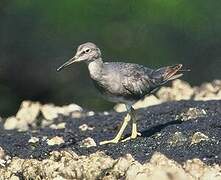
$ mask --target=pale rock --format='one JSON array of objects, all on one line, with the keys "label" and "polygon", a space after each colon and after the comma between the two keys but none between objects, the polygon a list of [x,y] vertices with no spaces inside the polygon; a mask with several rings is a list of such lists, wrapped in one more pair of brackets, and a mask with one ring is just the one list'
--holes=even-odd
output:
[{"label": "pale rock", "polygon": [[104,116],[111,114],[107,111],[105,111],[104,110],[103,115],[106,115]]},{"label": "pale rock", "polygon": [[78,106],[80,105],[75,104],[71,104],[67,106],[67,111],[70,113],[75,111],[79,111],[82,112],[83,111],[82,107]]},{"label": "pale rock", "polygon": [[205,100],[203,101],[210,100],[220,100],[221,98],[221,80],[215,80],[210,83],[204,83],[199,87],[194,87],[195,92],[194,96],[194,100]]},{"label": "pale rock", "polygon": [[82,116],[82,112],[76,111],[74,112],[72,112],[71,115],[72,118],[81,118]]},{"label": "pale rock", "polygon": [[133,158],[130,154],[126,154],[125,156],[119,158],[116,163],[112,170],[112,174],[116,177],[120,176],[120,177],[124,175],[126,170],[130,167],[133,162],[135,162],[135,160]]},{"label": "pale rock", "polygon": [[23,101],[18,112],[17,111],[16,117],[19,121],[23,121],[27,123],[28,124],[32,124],[35,120],[39,114],[40,110],[41,104],[37,102],[25,101]]},{"label": "pale rock", "polygon": [[94,116],[95,114],[95,112],[93,111],[89,111],[88,113],[87,111],[87,116]]},{"label": "pale rock", "polygon": [[86,124],[83,124],[79,126],[79,129],[82,131],[93,130],[94,128],[95,127],[91,127]]},{"label": "pale rock", "polygon": [[5,153],[4,149],[0,146],[0,166],[3,166],[4,167],[6,162],[5,157],[6,156]]},{"label": "pale rock", "polygon": [[4,128],[7,130],[11,130],[16,128],[18,123],[18,121],[16,117],[12,116],[12,117],[7,118],[4,124]]},{"label": "pale rock", "polygon": [[20,180],[20,178],[18,176],[14,175],[13,174],[10,178],[10,180]]},{"label": "pale rock", "polygon": [[35,137],[31,137],[28,141],[30,143],[35,143],[39,142],[39,138]]},{"label": "pale rock", "polygon": [[45,119],[50,120],[52,120],[59,117],[57,116],[60,114],[66,116],[67,116],[76,111],[79,112],[83,111],[83,109],[79,106],[75,104],[72,104],[60,107],[61,106],[56,106],[52,104],[47,104],[42,106],[41,111],[42,113],[45,118]]},{"label": "pale rock", "polygon": [[57,109],[56,109],[54,105],[50,104],[46,104],[42,106],[41,109],[42,115],[43,115],[45,119],[50,120],[52,120],[58,117]]},{"label": "pale rock", "polygon": [[0,159],[3,159],[5,157],[5,153],[4,149],[0,146]]},{"label": "pale rock", "polygon": [[143,178],[143,173],[140,177],[139,174],[140,176],[142,169],[143,171],[143,166],[138,162],[136,161],[132,163],[131,164],[127,170],[126,169],[125,178],[127,180],[135,180],[135,179],[137,180]]},{"label": "pale rock", "polygon": [[187,140],[188,142],[188,138],[181,132],[176,132],[172,135],[171,136],[168,140],[168,144],[170,144],[172,146],[182,146]]},{"label": "pale rock", "polygon": [[180,117],[181,121],[185,121],[198,118],[199,117],[205,117],[207,114],[205,110],[203,109],[196,108],[194,107],[195,108],[190,108],[186,111],[182,113],[178,116],[178,120]]},{"label": "pale rock", "polygon": [[208,141],[209,139],[209,137],[201,132],[197,132],[195,133],[194,133],[191,139],[191,145],[194,144],[200,143],[202,141]]},{"label": "pale rock", "polygon": [[65,129],[65,127],[66,123],[62,122],[63,123],[56,124],[52,124],[51,123],[50,128],[55,129]]},{"label": "pale rock", "polygon": [[194,160],[189,160],[184,164],[184,168],[186,172],[187,172],[195,178],[198,179],[204,174],[205,165],[201,160],[197,159],[192,159]]},{"label": "pale rock", "polygon": [[80,142],[80,146],[82,147],[86,147],[87,148],[96,146],[96,142],[94,141],[95,140],[90,137],[89,137],[85,139]]},{"label": "pale rock", "polygon": [[60,144],[64,143],[64,141],[62,137],[56,136],[50,139],[47,139],[47,144],[50,146],[56,145],[60,145]]},{"label": "pale rock", "polygon": [[170,87],[161,87],[157,93],[157,97],[164,102],[168,101],[181,100],[187,100],[191,98],[194,92],[194,91],[188,83],[178,79],[173,81],[172,82],[172,86]]},{"label": "pale rock", "polygon": [[[133,108],[136,109],[142,108],[150,106],[156,105],[161,103],[161,99],[160,101],[156,96],[152,95],[148,96],[147,95],[144,99],[137,101],[134,105],[133,103]],[[118,105],[114,106],[114,110],[117,112],[125,112],[126,110],[126,106],[123,104],[116,104]]]},{"label": "pale rock", "polygon": [[63,176],[58,175],[54,178],[52,179],[55,180],[66,180],[68,179],[61,177]]},{"label": "pale rock", "polygon": [[63,151],[54,151],[50,153],[50,157],[43,160],[31,159],[21,159],[15,156],[5,169],[5,167],[0,168],[0,174],[3,179],[9,179],[14,175],[18,175],[15,173],[21,172],[23,177],[26,179],[88,179],[93,180],[97,179],[110,180],[124,179],[129,180],[141,180],[145,179],[152,180],[194,180],[198,179],[202,180],[206,180],[210,179],[219,180],[221,176],[221,167],[218,165],[209,166],[203,163],[198,159],[189,160],[182,165],[177,163],[173,160],[168,159],[167,157],[160,153],[154,153],[150,161],[143,164],[141,164],[133,159],[132,155],[126,155],[115,160],[109,156],[106,155],[102,152],[98,152],[85,156],[78,156],[72,151],[61,150]]},{"label": "pale rock", "polygon": [[82,111],[84,110],[79,106],[75,104],[69,104],[71,105],[66,105],[61,107],[57,106],[56,105],[57,113],[60,114],[67,116],[71,114],[70,113],[77,111],[81,112]]}]

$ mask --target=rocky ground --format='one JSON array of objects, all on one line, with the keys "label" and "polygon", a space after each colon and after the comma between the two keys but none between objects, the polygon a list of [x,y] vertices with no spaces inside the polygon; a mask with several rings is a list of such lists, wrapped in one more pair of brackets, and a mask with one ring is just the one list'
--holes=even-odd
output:
[{"label": "rocky ground", "polygon": [[[99,142],[103,140],[109,139],[114,136],[121,123],[121,119],[125,116],[124,107],[118,104],[115,108],[119,113],[114,111],[97,113],[84,110],[76,104],[60,107],[49,104],[43,105],[37,102],[24,101],[16,115],[5,119],[1,119],[0,126],[0,179],[126,179],[130,180],[137,179],[184,179],[221,179],[221,81],[216,80],[211,83],[206,83],[199,87],[191,87],[186,83],[179,80],[175,80],[171,87],[164,87],[159,90],[155,96],[148,97],[143,100],[136,103],[135,106],[139,118],[138,125],[142,136],[137,139],[117,144],[99,146]],[[130,129],[126,129],[125,138],[129,135]]]}]

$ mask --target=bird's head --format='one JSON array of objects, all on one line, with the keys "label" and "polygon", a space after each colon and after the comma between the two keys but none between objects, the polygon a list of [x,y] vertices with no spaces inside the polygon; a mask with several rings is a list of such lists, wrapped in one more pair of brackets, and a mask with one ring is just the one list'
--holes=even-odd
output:
[{"label": "bird's head", "polygon": [[89,42],[82,44],[77,48],[77,52],[76,53],[73,57],[63,64],[56,70],[59,71],[64,68],[72,64],[72,63],[79,62],[90,62],[95,60],[101,57],[101,52],[99,48],[93,43]]}]

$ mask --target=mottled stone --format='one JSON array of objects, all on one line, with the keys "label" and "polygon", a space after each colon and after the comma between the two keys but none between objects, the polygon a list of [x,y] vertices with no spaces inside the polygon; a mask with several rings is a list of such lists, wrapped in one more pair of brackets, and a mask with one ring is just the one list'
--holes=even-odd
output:
[{"label": "mottled stone", "polygon": [[185,121],[198,118],[199,117],[205,117],[207,113],[206,112],[204,109],[195,108],[194,106],[194,108],[190,108],[186,111],[180,114],[177,118],[183,120],[181,121]]},{"label": "mottled stone", "polygon": [[83,124],[79,126],[79,129],[82,131],[93,130],[95,128],[93,127],[89,127],[87,124]]},{"label": "mottled stone", "polygon": [[189,160],[182,165],[177,163],[174,161],[169,159],[161,153],[154,153],[150,161],[143,164],[141,164],[134,160],[132,156],[128,154],[115,160],[106,155],[102,152],[97,152],[88,156],[79,156],[72,151],[53,151],[47,159],[42,160],[13,158],[7,168],[0,168],[1,178],[5,179],[9,179],[10,177],[17,178],[15,174],[19,173],[26,179],[88,179],[93,180],[97,179],[112,180],[122,179],[131,180],[141,180],[145,179],[156,180],[170,180],[174,179],[181,180],[190,180],[201,179],[205,180],[210,179],[218,180],[221,176],[220,172],[221,168],[219,165],[211,166],[206,165],[197,159]]},{"label": "mottled stone", "polygon": [[96,146],[96,142],[94,141],[95,140],[90,137],[89,137],[85,139],[80,142],[80,146],[83,147],[87,147],[87,148],[91,147]]},{"label": "mottled stone", "polygon": [[4,128],[7,130],[11,130],[16,128],[17,126],[18,121],[16,117],[12,116],[12,117],[7,118],[4,124]]},{"label": "mottled stone", "polygon": [[65,127],[66,123],[62,122],[63,123],[56,124],[52,124],[51,123],[50,128],[55,129],[65,129]]},{"label": "mottled stone", "polygon": [[197,132],[195,133],[194,133],[191,139],[191,144],[196,144],[201,142],[202,141],[208,141],[209,139],[209,137],[201,132]]},{"label": "mottled stone", "polygon": [[31,137],[28,141],[30,143],[35,143],[39,142],[39,138],[35,137]]},{"label": "mottled stone", "polygon": [[[155,96],[153,95],[149,95],[151,96],[148,96],[143,99],[136,102],[133,106],[134,109],[137,109],[146,107],[159,104],[163,102]],[[117,104],[114,108],[115,111],[120,112],[125,112],[126,110],[126,106],[123,104]]]},{"label": "mottled stone", "polygon": [[187,100],[191,98],[194,93],[194,91],[188,83],[184,81],[177,79],[172,82],[172,86],[170,87],[161,87],[157,93],[157,97],[164,102],[168,101],[181,100]]},{"label": "mottled stone", "polygon": [[16,117],[19,121],[23,121],[29,124],[33,123],[37,117],[39,115],[40,111],[41,104],[39,102],[23,101],[18,112],[17,111]]},{"label": "mottled stone", "polygon": [[56,145],[60,145],[60,144],[64,143],[64,141],[62,137],[56,136],[50,139],[47,139],[47,144],[50,146]]},{"label": "mottled stone", "polygon": [[169,138],[168,143],[172,146],[182,146],[187,140],[188,142],[188,138],[181,132],[176,132],[171,136],[173,137]]}]

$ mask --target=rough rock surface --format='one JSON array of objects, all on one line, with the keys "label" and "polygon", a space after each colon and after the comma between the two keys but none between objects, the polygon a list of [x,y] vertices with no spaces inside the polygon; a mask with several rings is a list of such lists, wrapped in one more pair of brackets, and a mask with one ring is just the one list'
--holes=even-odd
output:
[{"label": "rough rock surface", "polygon": [[[8,120],[1,120],[0,125],[0,179],[119,179],[121,178],[130,180],[135,179],[160,179],[164,180],[179,179],[221,179],[221,100],[201,101],[183,100],[176,102],[168,102],[142,109],[137,110],[139,131],[142,133],[142,136],[130,141],[114,144],[99,146],[99,141],[109,139],[114,136],[118,128],[125,113],[107,112],[102,113],[86,112],[80,108],[76,111],[72,109],[69,111],[65,111],[60,107],[55,108],[52,112],[59,111],[58,115],[52,119],[44,117],[42,110],[46,105],[39,105],[39,112],[35,111],[33,114],[28,107],[34,107],[31,102],[27,103],[26,111],[20,108],[19,112],[26,112],[30,115],[19,113],[28,118],[25,130],[20,126],[9,124],[12,130],[6,130],[4,127]],[[214,91],[212,100],[216,93],[218,97],[220,90],[217,88],[212,89],[207,87],[205,91],[199,88],[196,90],[208,94]],[[126,138],[130,132],[129,127],[124,134]],[[22,117],[13,117],[20,121],[24,121]]]},{"label": "rough rock surface", "polygon": [[52,151],[50,154],[48,159],[41,160],[33,159],[21,159],[16,157],[9,161],[11,162],[4,168],[0,169],[1,179],[88,179],[93,180],[98,179],[113,180],[117,179],[136,180],[148,179],[155,180],[174,180],[172,179],[181,180],[194,180],[198,179],[207,180],[220,180],[221,176],[221,167],[218,165],[209,166],[198,159],[188,160],[181,165],[158,152],[154,153],[149,162],[142,164],[135,160],[133,158],[130,154],[126,154],[118,159],[114,159],[101,152],[94,153],[87,156],[79,156],[73,152],[65,151]]},{"label": "rough rock surface", "polygon": [[52,104],[41,105],[39,102],[23,101],[18,112],[17,112],[16,116],[13,116],[6,119],[4,124],[4,128],[8,130],[17,129],[20,131],[25,131],[29,129],[30,127],[34,128],[38,126],[39,127],[44,127],[52,124],[52,126],[53,126],[55,129],[65,127],[59,123],[56,127],[53,123],[54,120],[59,118],[59,116],[66,116],[78,113],[82,111],[81,107],[75,104],[71,104],[66,106],[59,107]]}]

